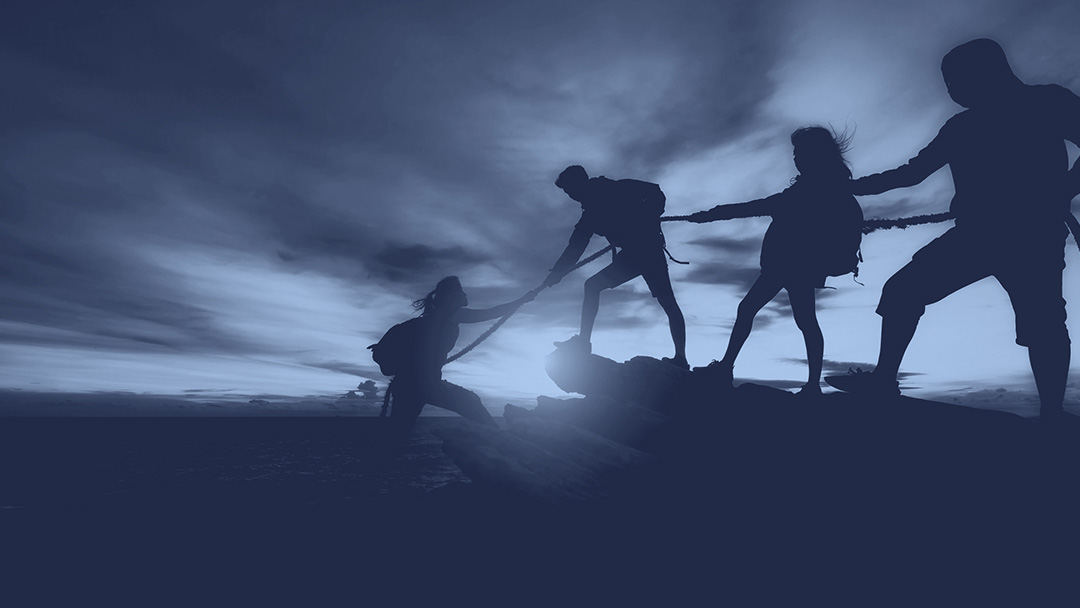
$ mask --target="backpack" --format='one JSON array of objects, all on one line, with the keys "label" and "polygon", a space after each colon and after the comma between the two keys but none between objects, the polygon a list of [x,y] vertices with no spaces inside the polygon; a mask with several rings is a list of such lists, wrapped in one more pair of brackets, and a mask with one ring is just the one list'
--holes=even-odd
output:
[{"label": "backpack", "polygon": [[860,244],[853,249],[849,248],[842,252],[838,252],[825,268],[826,275],[837,277],[850,273],[857,278],[859,275],[859,265],[863,260]]},{"label": "backpack", "polygon": [[595,233],[605,237],[613,244],[620,247],[640,239],[644,231],[654,230],[665,209],[666,197],[657,184],[631,179],[624,179],[616,181],[601,176],[590,180],[593,185],[593,192],[586,212],[592,219],[592,227]]},{"label": "backpack", "polygon": [[846,201],[841,216],[835,219],[827,231],[828,235],[824,240],[823,263],[827,276],[841,276],[848,273],[853,273],[856,278],[859,272],[858,266],[862,259],[861,250],[862,230],[864,218],[861,209],[853,197],[850,201]]},{"label": "backpack", "polygon": [[416,317],[392,326],[378,342],[367,347],[372,353],[373,360],[379,365],[380,372],[387,376],[393,376],[401,372],[412,364],[416,348],[421,338],[421,334],[425,324],[424,317]]},{"label": "backpack", "polygon": [[618,216],[624,216],[628,214],[643,218],[659,218],[665,212],[666,197],[657,184],[633,179],[625,179],[614,181],[602,177],[598,178],[607,182],[610,195],[619,202],[613,211]]}]

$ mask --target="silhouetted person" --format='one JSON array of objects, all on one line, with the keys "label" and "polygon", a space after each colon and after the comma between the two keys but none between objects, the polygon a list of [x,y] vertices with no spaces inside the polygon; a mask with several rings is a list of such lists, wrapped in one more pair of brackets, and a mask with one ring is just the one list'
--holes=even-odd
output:
[{"label": "silhouetted person", "polygon": [[789,188],[768,197],[744,203],[721,205],[689,216],[689,221],[700,223],[737,218],[768,215],[774,218],[763,239],[760,262],[761,273],[738,306],[737,316],[724,357],[708,367],[721,373],[724,383],[730,384],[735,361],[750,333],[756,314],[783,289],[787,291],[795,321],[804,337],[809,370],[808,381],[800,391],[801,395],[819,396],[824,344],[815,309],[815,289],[823,287],[827,276],[837,276],[854,271],[857,267],[863,217],[859,204],[849,192],[851,173],[844,157],[848,142],[824,128],[815,126],[798,129],[791,135],[795,165],[799,173]]},{"label": "silhouetted person", "polygon": [[631,179],[613,180],[603,177],[590,178],[582,166],[574,165],[566,168],[554,183],[582,207],[582,215],[575,227],[566,248],[554,265],[544,283],[549,286],[555,284],[578,261],[594,234],[605,237],[617,250],[612,263],[585,281],[580,334],[556,345],[591,353],[591,334],[599,308],[600,292],[616,287],[638,276],[643,277],[651,292],[667,315],[676,355],[665,360],[685,369],[689,368],[685,353],[685,320],[675,298],[668,272],[664,239],[659,220],[663,212],[666,197],[657,184]]},{"label": "silhouetted person", "polygon": [[454,412],[477,423],[492,426],[497,425],[476,394],[460,386],[442,380],[442,368],[459,335],[459,324],[480,322],[500,317],[513,310],[521,303],[533,296],[532,292],[513,302],[481,310],[466,308],[468,300],[457,276],[448,276],[441,280],[427,296],[414,302],[413,307],[420,311],[422,320],[410,346],[408,362],[394,377],[391,387],[393,400],[390,416],[392,440],[401,441],[408,435],[425,404],[431,404]]},{"label": "silhouetted person", "polygon": [[1070,359],[1070,345],[1062,287],[1066,227],[1063,222],[1072,199],[1080,190],[1080,172],[1075,164],[1070,172],[1065,140],[1080,144],[1080,98],[1059,85],[1025,85],[1013,73],[1001,46],[989,39],[977,39],[954,48],[943,58],[941,70],[951,98],[966,109],[948,120],[933,140],[902,167],[854,180],[852,192],[861,196],[917,184],[947,164],[951,169],[955,190],[950,209],[955,216],[955,226],[914,254],[911,261],[885,284],[877,311],[882,318],[881,346],[875,371],[827,378],[829,383],[845,391],[898,395],[897,373],[925,307],[983,278],[993,276],[1008,293],[1016,318],[1016,343],[1027,347],[1041,403],[1041,415],[1048,419],[1060,419]]}]

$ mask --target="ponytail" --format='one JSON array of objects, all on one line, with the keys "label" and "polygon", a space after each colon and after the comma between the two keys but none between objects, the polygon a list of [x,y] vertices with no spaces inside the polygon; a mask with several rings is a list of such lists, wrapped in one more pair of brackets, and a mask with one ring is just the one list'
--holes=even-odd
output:
[{"label": "ponytail", "polygon": [[442,278],[437,284],[436,287],[423,298],[412,301],[412,306],[415,310],[420,311],[420,316],[425,316],[432,312],[437,306],[442,294],[446,294],[450,290],[457,291],[461,291],[460,281],[458,277],[453,275]]}]

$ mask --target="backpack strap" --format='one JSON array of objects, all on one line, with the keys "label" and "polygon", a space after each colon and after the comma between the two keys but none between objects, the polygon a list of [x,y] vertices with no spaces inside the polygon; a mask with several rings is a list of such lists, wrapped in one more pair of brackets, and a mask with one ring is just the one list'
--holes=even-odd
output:
[{"label": "backpack strap", "polygon": [[685,265],[689,265],[689,262],[679,260],[673,257],[671,253],[667,250],[666,243],[663,248],[665,253],[670,260],[676,263]]},{"label": "backpack strap", "polygon": [[666,243],[666,239],[661,226],[660,230],[661,242],[665,253],[670,260],[676,263],[685,265],[689,265],[689,262],[681,261],[673,257],[667,247]]}]

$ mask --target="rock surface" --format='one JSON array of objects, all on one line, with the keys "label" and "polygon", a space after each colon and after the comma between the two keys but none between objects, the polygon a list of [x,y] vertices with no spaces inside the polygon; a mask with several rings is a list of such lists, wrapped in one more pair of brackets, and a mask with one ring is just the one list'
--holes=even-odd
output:
[{"label": "rock surface", "polygon": [[[603,554],[614,572],[637,571],[639,559],[671,578],[686,576],[690,589],[720,572],[729,586],[718,595],[759,601],[773,592],[824,599],[862,588],[853,605],[925,604],[969,606],[974,592],[1015,605],[1040,605],[1034,598],[1055,600],[1058,587],[1047,582],[1073,580],[1080,546],[1080,431],[1072,425],[1045,425],[1007,413],[901,397],[875,400],[835,392],[812,400],[760,385],[721,386],[704,371],[686,372],[658,360],[638,357],[626,362],[555,352],[546,367],[558,386],[585,397],[558,399],[540,396],[534,409],[506,406],[507,431],[477,428],[446,436],[445,448],[479,488],[493,488],[519,499],[511,510],[520,517],[520,530],[547,522],[564,533],[563,542],[605,530]],[[709,571],[693,574],[697,564],[708,564]],[[949,587],[954,595],[932,595]]]},{"label": "rock surface", "polygon": [[846,512],[854,523],[864,518],[924,516],[938,521],[968,509],[971,518],[953,523],[989,522],[995,518],[1038,518],[1059,507],[1078,508],[1075,466],[1080,462],[1080,438],[1073,428],[1047,427],[1011,414],[901,397],[875,402],[836,392],[810,401],[780,390],[747,383],[734,389],[714,384],[703,372],[688,372],[654,359],[639,356],[622,364],[602,357],[557,351],[549,357],[546,369],[560,387],[586,396],[561,400],[540,396],[535,409],[506,406],[507,431],[473,429],[445,437],[447,450],[475,482],[508,489],[548,505],[611,497],[611,480],[619,479],[620,498],[629,492],[641,509],[665,509],[674,501],[692,504],[691,512],[742,512],[753,519],[782,506],[797,513],[818,512],[827,522]]}]

